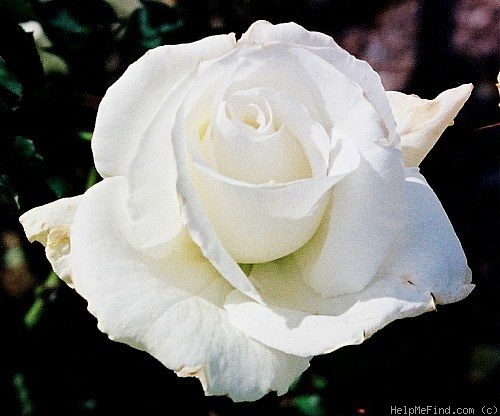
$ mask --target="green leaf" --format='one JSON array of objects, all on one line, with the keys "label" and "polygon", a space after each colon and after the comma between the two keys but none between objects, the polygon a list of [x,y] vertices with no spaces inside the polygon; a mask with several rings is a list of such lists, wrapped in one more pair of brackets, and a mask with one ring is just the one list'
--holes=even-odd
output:
[{"label": "green leaf", "polygon": [[316,374],[313,374],[312,377],[312,383],[314,387],[318,390],[324,390],[327,386],[328,382],[327,379],[323,377]]},{"label": "green leaf", "polygon": [[326,410],[322,402],[322,400],[319,394],[311,394],[307,395],[302,395],[295,398],[294,401],[295,406],[300,413],[306,416],[326,416]]},{"label": "green leaf", "polygon": [[164,44],[165,35],[166,36],[173,34],[183,28],[185,24],[182,18],[178,15],[176,11],[164,4],[149,1],[144,3],[144,7],[136,11],[138,19],[139,30],[141,37],[141,44],[146,49],[150,49]]},{"label": "green leaf", "polygon": [[43,158],[37,151],[32,140],[22,136],[16,136],[14,142],[14,146],[18,154],[21,158],[26,159],[34,160],[39,162],[43,161]]},{"label": "green leaf", "polygon": [[32,305],[24,317],[24,323],[27,329],[31,329],[36,326],[40,319],[43,313],[45,303],[43,299],[44,292],[48,290],[53,290],[58,287],[61,282],[55,272],[51,271],[44,282],[36,287],[34,291],[35,295],[35,299]]},{"label": "green leaf", "polygon": [[88,131],[81,131],[77,133],[82,140],[91,141],[92,137],[92,132]]},{"label": "green leaf", "polygon": [[16,373],[13,377],[12,382],[17,393],[18,398],[20,403],[20,416],[29,416],[33,415],[33,405],[30,396],[29,391],[26,385],[23,375],[20,373]]},{"label": "green leaf", "polygon": [[87,190],[100,180],[101,180],[101,176],[98,174],[97,170],[93,167],[92,167],[89,173],[86,183],[85,189]]},{"label": "green leaf", "polygon": [[66,9],[62,9],[58,11],[55,17],[54,17],[48,21],[54,27],[62,30],[68,33],[79,35],[86,35],[91,32],[91,28],[78,22]]},{"label": "green leaf", "polygon": [[13,189],[7,176],[5,175],[0,175],[0,206],[2,205],[8,207],[15,212],[19,210],[19,201],[18,203],[19,198],[17,193]]},{"label": "green leaf", "polygon": [[69,195],[72,189],[71,184],[64,178],[60,176],[54,176],[47,178],[46,182],[50,189],[56,194],[57,198],[61,198]]},{"label": "green leaf", "polygon": [[16,77],[8,70],[4,59],[0,56],[0,85],[8,91],[16,96],[20,98],[22,94],[22,85]]},{"label": "green leaf", "polygon": [[25,313],[24,322],[26,328],[30,329],[34,327],[38,322],[40,318],[43,311],[44,303],[43,299],[37,297],[32,305],[26,314]]}]

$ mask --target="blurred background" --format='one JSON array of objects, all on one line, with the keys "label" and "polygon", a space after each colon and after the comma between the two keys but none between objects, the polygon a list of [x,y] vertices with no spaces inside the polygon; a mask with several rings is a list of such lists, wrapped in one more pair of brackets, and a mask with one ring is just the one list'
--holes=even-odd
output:
[{"label": "blurred background", "polygon": [[[0,0],[0,329],[0,414],[9,416],[70,415],[156,415],[185,414],[214,416],[235,415],[303,415],[308,416],[389,415],[391,405],[470,406],[479,414],[482,405],[500,404],[500,316],[499,235],[500,194],[498,93],[495,83],[500,64],[500,3],[496,0],[207,0],[149,1],[127,0]],[[422,165],[422,171],[441,200],[463,244],[477,288],[461,303],[438,307],[435,313],[395,322],[359,346],[351,346],[312,360],[312,365],[285,396],[269,395],[255,403],[233,404],[228,398],[204,397],[198,380],[180,379],[147,354],[113,342],[97,330],[95,320],[86,310],[86,302],[52,275],[41,246],[28,244],[16,218],[32,207],[63,197],[79,194],[99,179],[91,160],[90,143],[97,107],[107,88],[146,50],[164,44],[192,41],[211,34],[235,31],[239,37],[258,18],[276,23],[293,20],[309,29],[330,33],[339,44],[358,57],[368,61],[381,76],[384,87],[433,99],[442,90],[471,82],[475,85],[471,99]]]}]

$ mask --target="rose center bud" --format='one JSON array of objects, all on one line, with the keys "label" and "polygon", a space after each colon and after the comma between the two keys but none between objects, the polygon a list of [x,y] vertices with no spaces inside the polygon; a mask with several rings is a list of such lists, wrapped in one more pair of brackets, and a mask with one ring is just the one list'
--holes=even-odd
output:
[{"label": "rose center bud", "polygon": [[203,206],[203,211],[224,247],[238,263],[261,263],[271,261],[294,252],[305,244],[317,229],[329,198],[330,183],[327,174],[329,138],[322,126],[312,119],[304,106],[286,95],[271,88],[256,87],[226,91],[210,107],[210,112],[197,111],[191,114],[209,114],[210,120],[204,124],[199,118],[198,141],[193,152],[198,154],[193,169],[193,184]]},{"label": "rose center bud", "polygon": [[210,137],[205,138],[211,142],[213,154],[218,172],[228,177],[241,181],[254,184],[277,183],[286,183],[292,181],[311,177],[311,171],[309,163],[302,147],[297,139],[278,118],[273,115],[273,110],[266,96],[266,90],[256,89],[235,92],[219,103],[215,120],[209,133]]}]

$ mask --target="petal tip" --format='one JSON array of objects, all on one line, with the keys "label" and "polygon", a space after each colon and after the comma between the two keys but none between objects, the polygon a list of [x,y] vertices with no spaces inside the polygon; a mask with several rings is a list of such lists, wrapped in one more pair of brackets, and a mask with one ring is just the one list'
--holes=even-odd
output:
[{"label": "petal tip", "polygon": [[179,377],[184,378],[189,377],[193,377],[197,378],[200,382],[204,391],[205,395],[210,396],[211,394],[208,388],[208,378],[205,369],[203,365],[199,365],[194,367],[184,366],[179,370],[174,373]]}]

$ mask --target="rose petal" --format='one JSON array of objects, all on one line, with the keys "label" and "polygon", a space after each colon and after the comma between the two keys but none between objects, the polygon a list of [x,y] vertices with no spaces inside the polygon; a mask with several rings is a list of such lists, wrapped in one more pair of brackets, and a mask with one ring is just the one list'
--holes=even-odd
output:
[{"label": "rose petal", "polygon": [[71,250],[70,239],[70,232],[69,227],[55,227],[51,229],[48,235],[46,250],[46,256],[50,263],[54,271],[68,286],[73,287],[71,266],[70,259]]},{"label": "rose petal", "polygon": [[171,136],[177,110],[185,94],[185,89],[193,79],[190,73],[171,91],[155,115],[142,137],[137,152],[131,162],[126,176],[129,186],[129,193],[128,208],[133,221],[133,234],[137,247],[147,250],[149,254],[159,255],[168,248],[171,238],[177,234],[183,225],[176,185],[177,174]]},{"label": "rose petal", "polygon": [[113,339],[147,351],[181,376],[194,376],[199,378],[207,394],[227,395],[236,401],[255,400],[273,389],[283,394],[295,378],[308,367],[308,360],[284,354],[254,341],[235,329],[229,324],[224,310],[218,307],[232,288],[215,270],[185,233],[179,234],[168,256],[158,259],[146,257],[130,245],[130,221],[126,209],[127,187],[124,178],[110,178],[93,187],[84,196],[74,220],[72,228],[72,262],[76,290],[87,299],[90,311],[98,318],[99,328]]},{"label": "rose petal", "polygon": [[373,279],[405,225],[406,212],[403,183],[403,171],[397,149],[392,149],[392,154],[387,147],[375,165],[371,165],[363,157],[357,169],[348,175],[333,188],[331,205],[325,214],[317,232],[309,242],[294,254],[302,268],[302,274],[306,282],[318,292],[326,296],[335,296],[360,291]]},{"label": "rose petal", "polygon": [[[498,83],[497,81],[496,86],[498,90],[499,95],[500,97],[500,71],[497,76],[497,79]],[[499,101],[499,105],[500,107],[500,103]]]},{"label": "rose petal", "polygon": [[[402,280],[392,279],[380,279],[357,294],[328,299],[336,315],[319,314],[310,314],[296,310],[272,306],[266,307],[250,300],[236,291],[231,292],[224,306],[227,311],[231,324],[252,338],[269,346],[287,353],[303,357],[331,352],[343,346],[361,343],[375,332],[396,319],[415,316],[435,308],[431,294],[405,284]],[[273,276],[273,278],[279,278],[284,276]],[[320,305],[326,310],[325,305]]]},{"label": "rose petal", "polygon": [[46,246],[49,232],[53,228],[61,226],[69,226],[72,222],[73,217],[82,196],[68,198],[63,198],[48,204],[31,209],[22,215],[19,219],[24,229],[25,234],[30,242],[37,241]]},{"label": "rose petal", "polygon": [[278,42],[293,44],[302,46],[321,47],[332,47],[332,38],[320,32],[309,31],[297,24],[293,22],[274,25],[267,21],[260,20],[253,23],[249,28],[242,36],[241,41],[244,42],[248,41],[253,42]]},{"label": "rose petal", "polygon": [[[332,120],[332,141],[348,150],[352,146],[356,148],[361,158],[358,168],[333,188],[331,206],[317,232],[310,242],[296,253],[297,259],[302,266],[304,279],[314,289],[325,296],[332,296],[361,291],[375,275],[405,224],[404,175],[401,151],[394,146],[398,141],[393,118],[387,115],[388,102],[377,75],[365,62],[357,61],[332,42],[331,48],[297,49],[291,51],[304,70],[323,87],[324,105]],[[343,159],[339,157],[330,161],[331,169],[336,169]]]},{"label": "rose petal", "polygon": [[92,148],[97,169],[103,177],[125,174],[132,159],[137,151],[142,135],[150,123],[160,105],[173,87],[186,75],[196,69],[200,61],[220,56],[232,50],[235,45],[234,34],[209,37],[193,43],[187,44],[163,46],[149,51],[141,58],[129,67],[119,80],[110,87],[100,104],[92,141]]},{"label": "rose petal", "polygon": [[[177,115],[177,122],[174,128],[173,141],[178,172],[177,189],[182,199],[183,205],[183,212],[187,227],[193,239],[200,247],[203,253],[226,279],[237,288],[251,297],[260,301],[260,296],[231,256],[224,247],[212,226],[207,218],[203,207],[196,192],[191,183],[191,176],[186,155],[190,141],[198,135],[186,135],[186,129],[191,132],[196,131],[203,127],[204,121],[202,115],[211,113],[210,107],[214,94],[213,89],[218,87],[217,83],[224,82],[227,71],[231,72],[231,65],[221,65],[219,61],[200,69],[205,76],[198,76],[191,90],[195,93],[190,94]],[[197,107],[197,113],[195,117],[190,113],[188,118],[186,113],[191,112],[194,103]],[[210,87],[208,98],[202,95]],[[231,60],[233,56],[228,56],[224,60]]]},{"label": "rose petal", "polygon": [[[204,210],[223,246],[237,262],[244,263],[265,262],[287,255],[303,245],[315,232],[328,201],[328,189],[358,167],[359,153],[348,143],[338,143],[334,151],[330,152],[329,137],[321,126],[311,118],[303,106],[270,89],[258,90],[266,98],[274,114],[301,144],[303,153],[307,154],[315,178],[279,184],[257,184],[241,182],[232,177],[267,175],[281,162],[275,161],[278,151],[261,153],[262,148],[270,145],[290,147],[289,143],[274,143],[275,137],[258,136],[241,139],[225,140],[222,149],[215,149],[218,172],[207,166],[194,150],[193,180]],[[255,168],[252,155],[261,161],[269,159],[272,165],[266,174],[265,166]],[[239,134],[220,122],[218,126],[226,135]],[[326,159],[332,159],[330,172],[326,177]],[[183,130],[187,142],[196,133]],[[238,157],[246,158],[250,154],[250,160],[237,164]],[[213,146],[217,147],[219,141],[212,136]],[[233,173],[231,177],[224,177],[223,173]],[[229,160],[221,160],[221,154]]]},{"label": "rose petal", "polygon": [[391,264],[383,274],[405,278],[413,284],[422,287],[432,292],[437,303],[445,304],[458,301],[466,297],[474,287],[471,283],[471,272],[467,264],[466,258],[458,238],[440,202],[424,178],[416,167],[406,169],[406,192],[408,203],[408,214],[409,220],[407,235]]},{"label": "rose petal", "polygon": [[295,251],[310,239],[317,229],[329,199],[329,190],[342,177],[331,177],[307,179],[279,185],[251,185],[228,179],[201,166],[196,166],[195,183],[204,211],[223,246],[238,263],[260,263],[273,260]]},{"label": "rose petal", "polygon": [[33,209],[27,212],[20,217],[20,221],[30,242],[38,241],[46,247],[46,255],[55,273],[72,288],[70,257],[70,239],[69,228],[73,220],[74,215],[80,202],[81,196],[77,196],[70,198],[63,198],[48,204]]},{"label": "rose petal", "polygon": [[399,92],[389,91],[387,95],[397,124],[397,130],[401,138],[401,145],[406,166],[418,166],[429,152],[447,127],[452,125],[454,119],[469,97],[472,91],[472,84],[464,84],[459,87],[444,91],[432,100],[422,99],[415,95],[407,95]]}]

